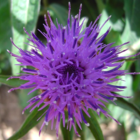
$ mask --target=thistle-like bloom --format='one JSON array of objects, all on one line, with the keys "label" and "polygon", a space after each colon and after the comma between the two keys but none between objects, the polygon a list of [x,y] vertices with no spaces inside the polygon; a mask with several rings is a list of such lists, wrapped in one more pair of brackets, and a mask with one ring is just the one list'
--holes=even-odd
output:
[{"label": "thistle-like bloom", "polygon": [[[80,4],[79,13],[74,17],[70,17],[70,11],[71,7],[69,2],[68,18],[66,27],[64,27],[57,22],[57,28],[51,19],[49,12],[48,11],[48,15],[50,26],[48,24],[45,16],[45,23],[44,27],[47,33],[42,32],[40,31],[47,41],[47,44],[43,44],[33,32],[30,34],[24,29],[25,33],[29,36],[29,40],[32,44],[33,49],[31,51],[23,50],[17,47],[11,39],[12,43],[19,50],[20,56],[16,55],[9,51],[8,52],[20,62],[20,65],[23,66],[22,71],[28,73],[23,75],[9,78],[19,78],[23,80],[27,80],[28,82],[16,88],[12,88],[10,91],[17,89],[21,89],[34,88],[27,94],[29,94],[38,89],[41,89],[42,93],[36,96],[29,100],[29,104],[23,111],[23,112],[30,107],[33,106],[31,111],[38,107],[40,111],[47,106],[50,107],[44,112],[45,116],[45,119],[40,130],[40,133],[44,125],[51,121],[52,127],[53,128],[54,119],[56,119],[56,133],[58,137],[58,132],[60,120],[62,119],[64,128],[65,126],[65,110],[68,114],[68,127],[69,131],[73,127],[77,136],[78,134],[75,125],[75,121],[81,129],[80,123],[83,121],[88,127],[89,124],[84,117],[83,112],[90,117],[88,110],[90,108],[98,113],[97,114],[103,113],[106,117],[110,117],[118,123],[120,123],[108,114],[102,101],[106,102],[110,101],[114,102],[118,98],[124,98],[124,96],[121,96],[115,93],[120,91],[127,87],[121,86],[112,85],[113,82],[121,80],[116,77],[129,74],[124,70],[119,70],[124,62],[120,61],[132,56],[119,57],[119,54],[127,50],[122,50],[122,46],[128,43],[128,42],[118,46],[112,47],[113,43],[107,44],[103,43],[104,38],[109,34],[110,28],[101,36],[98,36],[102,28],[105,24],[110,18],[110,17],[106,20],[102,26],[97,25],[96,23],[100,16],[99,16],[94,23],[90,23],[88,27],[81,31],[83,23],[80,25],[79,23],[82,6]],[[30,66],[34,68],[30,69],[25,66]],[[41,103],[44,106],[40,107]],[[111,70],[107,70],[108,67]]]}]

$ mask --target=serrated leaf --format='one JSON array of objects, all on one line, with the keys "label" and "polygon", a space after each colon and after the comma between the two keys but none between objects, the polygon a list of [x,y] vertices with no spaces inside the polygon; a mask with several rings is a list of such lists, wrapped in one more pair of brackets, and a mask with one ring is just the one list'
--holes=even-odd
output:
[{"label": "serrated leaf", "polygon": [[0,54],[2,51],[6,51],[6,49],[12,49],[10,48],[11,46],[10,38],[12,35],[11,29],[11,25],[10,22],[11,24],[10,15],[10,4],[9,0],[0,0],[0,14],[1,12],[0,17]]},{"label": "serrated leaf", "polygon": [[47,107],[45,108],[40,111],[38,111],[38,108],[34,109],[29,115],[24,122],[20,129],[12,136],[7,140],[17,140],[23,136],[32,128],[40,122],[36,120],[49,108]]},{"label": "serrated leaf", "polygon": [[4,75],[0,75],[0,83],[13,87],[17,87],[27,82],[27,81],[19,79],[11,79],[7,81],[8,78],[12,76]]},{"label": "serrated leaf", "polygon": [[98,123],[98,122],[92,110],[90,109],[89,108],[88,113],[89,113],[91,117],[89,118],[84,112],[84,116],[86,120],[90,125],[89,127],[88,125],[88,127],[95,138],[97,140],[104,140],[104,138],[99,124]]},{"label": "serrated leaf", "polygon": [[51,4],[50,4],[47,9],[50,11],[52,18],[53,16],[54,24],[57,25],[56,22],[56,18],[58,21],[58,22],[64,26],[66,26],[67,22],[68,12],[66,8],[58,4],[55,3]]},{"label": "serrated leaf", "polygon": [[[16,45],[20,48],[24,50],[25,49],[27,49],[28,45],[25,44],[25,42],[28,43],[29,41],[27,39],[28,36],[24,33],[23,28],[24,26],[28,32],[34,31],[38,17],[39,10],[40,6],[40,0],[12,0],[11,3],[11,10],[12,26],[13,40]],[[20,72],[20,66],[15,66],[15,65],[17,62],[15,58],[13,57],[11,58],[12,70],[13,74],[15,75]],[[12,46],[12,51],[14,54],[18,54],[18,49],[16,47]]]}]

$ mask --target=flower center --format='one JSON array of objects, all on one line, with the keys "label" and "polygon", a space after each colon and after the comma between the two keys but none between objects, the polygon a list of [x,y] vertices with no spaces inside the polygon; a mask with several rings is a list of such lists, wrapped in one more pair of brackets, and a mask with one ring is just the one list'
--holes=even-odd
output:
[{"label": "flower center", "polygon": [[63,75],[66,76],[68,75],[70,77],[75,78],[78,73],[78,70],[76,66],[74,65],[68,64],[68,65],[64,67]]},{"label": "flower center", "polygon": [[79,72],[79,71],[76,65],[74,64],[67,64],[67,65],[57,70],[60,74],[62,74],[61,80],[60,81],[60,85],[64,84],[68,84],[71,83],[72,79],[73,80],[78,76]]}]

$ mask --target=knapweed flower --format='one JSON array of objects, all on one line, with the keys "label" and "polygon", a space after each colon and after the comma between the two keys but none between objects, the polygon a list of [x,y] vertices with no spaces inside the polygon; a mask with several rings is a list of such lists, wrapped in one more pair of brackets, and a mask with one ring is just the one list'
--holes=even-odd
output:
[{"label": "knapweed flower", "polygon": [[[33,49],[31,51],[23,50],[17,47],[11,39],[12,43],[19,51],[20,55],[14,54],[12,52],[8,51],[11,55],[17,59],[21,66],[23,66],[22,71],[27,73],[20,76],[10,77],[9,79],[14,78],[18,78],[29,81],[19,87],[10,89],[10,91],[17,89],[21,89],[34,88],[27,94],[29,94],[36,90],[41,89],[42,93],[36,96],[29,100],[29,104],[23,111],[23,112],[30,107],[33,106],[31,110],[33,110],[38,106],[40,111],[47,106],[50,107],[44,112],[45,116],[45,119],[40,130],[40,133],[44,125],[51,121],[52,127],[55,119],[56,119],[56,133],[58,137],[58,132],[60,121],[62,118],[64,128],[65,126],[65,111],[67,111],[68,117],[68,127],[69,131],[73,127],[76,134],[78,135],[75,124],[76,122],[81,129],[80,123],[83,121],[88,127],[89,124],[84,117],[83,112],[90,117],[88,110],[89,108],[97,112],[97,114],[103,113],[106,117],[110,117],[118,123],[120,123],[112,117],[108,113],[105,109],[105,105],[102,101],[106,102],[110,101],[114,102],[118,98],[123,98],[125,97],[117,94],[116,93],[127,87],[121,86],[112,85],[112,83],[121,80],[117,77],[128,74],[125,70],[120,70],[124,62],[123,60],[132,56],[123,56],[118,55],[127,50],[122,50],[122,46],[128,43],[128,42],[118,46],[112,47],[113,43],[108,44],[104,44],[103,41],[110,31],[110,27],[103,35],[99,36],[99,34],[105,24],[110,18],[110,17],[106,20],[102,26],[95,24],[100,17],[100,15],[94,23],[90,23],[88,27],[81,31],[84,21],[81,24],[79,23],[82,6],[80,4],[79,13],[74,17],[70,15],[71,7],[69,2],[68,18],[67,25],[63,27],[62,25],[57,22],[57,26],[55,26],[48,11],[48,19],[49,17],[50,27],[48,24],[46,16],[45,19],[45,23],[44,27],[46,31],[46,33],[40,31],[47,41],[47,44],[43,44],[33,32],[30,34],[24,29],[25,33],[29,36],[29,41],[34,45],[31,45]],[[33,67],[29,69],[27,66]],[[44,105],[40,107],[41,103]],[[110,68],[109,70],[106,68]]]}]

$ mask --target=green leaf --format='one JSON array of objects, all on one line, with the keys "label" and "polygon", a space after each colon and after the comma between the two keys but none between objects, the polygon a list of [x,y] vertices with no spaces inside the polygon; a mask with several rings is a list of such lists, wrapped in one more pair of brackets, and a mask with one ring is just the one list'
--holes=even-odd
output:
[{"label": "green leaf", "polygon": [[[99,25],[102,26],[104,22],[108,19],[109,16],[111,16],[110,20],[107,21],[106,24],[105,24],[100,32],[99,36],[105,33],[110,26],[111,28],[111,30],[107,37],[105,39],[106,43],[116,42],[115,43],[113,46],[114,46],[122,44],[121,37],[120,33],[122,32],[124,25],[122,17],[123,16],[123,12],[124,12],[122,8],[121,7],[123,3],[119,1],[119,2],[115,0],[113,1],[108,1],[108,2],[105,6],[105,7],[102,12],[102,15],[99,21]],[[99,8],[98,8],[99,10],[101,9]]]},{"label": "green leaf", "polygon": [[[83,7],[82,13],[83,11],[84,13],[88,12],[88,18],[90,18],[91,16],[92,20],[95,20],[97,16],[96,17],[97,9],[96,10],[97,6],[95,4],[95,8],[92,1],[84,0],[82,0],[83,5],[87,8],[85,8],[86,10],[85,12]],[[77,7],[76,6],[76,8],[77,8]],[[94,8],[93,9],[93,7],[94,7]],[[86,13],[86,15],[87,15],[87,14]]]},{"label": "green leaf", "polygon": [[21,90],[20,90],[18,95],[19,101],[19,105],[20,103],[21,108],[25,108],[28,104],[28,100],[37,95],[38,95],[39,91],[40,90],[35,90],[35,91],[28,95],[27,94],[33,89],[23,89]]},{"label": "green leaf", "polygon": [[8,49],[11,50],[11,45],[12,47],[10,39],[11,35],[12,37],[11,24],[10,9],[10,1],[8,0],[0,0],[0,14],[1,12],[0,17],[0,73],[3,74],[11,73],[9,72],[10,70],[10,66],[8,58],[9,55],[6,50]]},{"label": "green leaf", "polygon": [[106,40],[107,44],[108,43],[116,42],[111,46],[116,46],[122,44],[121,37],[119,32],[115,31],[112,29],[108,35],[105,40]]},{"label": "green leaf", "polygon": [[[16,45],[20,48],[24,50],[25,49],[27,49],[28,45],[24,43],[26,42],[27,44],[29,41],[27,39],[28,36],[24,33],[23,28],[24,26],[28,32],[34,31],[36,26],[36,21],[37,23],[38,16],[40,5],[40,0],[12,0],[11,3],[11,8],[12,26],[13,40]],[[20,66],[15,66],[15,65],[17,62],[15,58],[13,57],[11,58],[12,66],[12,71],[14,75],[15,75],[20,72]],[[18,54],[19,53],[17,48],[13,46],[12,47],[12,52],[16,54]]]},{"label": "green leaf", "polygon": [[107,3],[104,10],[102,11],[102,15],[100,19],[99,24],[101,25],[106,21],[104,20],[108,20],[107,19],[111,14],[111,16],[110,20],[106,23],[102,29],[100,34],[103,34],[111,25],[111,27],[114,31],[121,32],[123,28],[124,24],[123,26],[123,22],[122,18],[123,12],[122,8],[119,6],[123,4],[117,1],[116,2],[112,1],[111,1]]},{"label": "green leaf", "polygon": [[86,140],[95,140],[95,139],[89,128],[85,127],[85,133],[84,131],[85,135]]},{"label": "green leaf", "polygon": [[76,127],[78,132],[80,136],[80,139],[82,140],[86,140],[85,135],[85,125],[82,121],[81,125],[82,129],[81,130],[77,124],[76,123]]},{"label": "green leaf", "polygon": [[11,79],[7,81],[7,79],[11,76],[5,75],[0,75],[0,83],[13,87],[17,87],[27,82],[27,81],[19,79]]},{"label": "green leaf", "polygon": [[125,20],[126,18],[126,23],[124,31],[122,37],[123,42],[130,41],[131,45],[132,44],[137,41],[139,40],[140,36],[140,30],[139,26],[140,24],[140,20],[139,16],[140,14],[140,10],[139,5],[140,7],[140,1],[138,0],[124,0],[125,3],[124,8],[126,17]]},{"label": "green leaf", "polygon": [[12,36],[10,18],[10,5],[9,0],[0,0],[0,14],[1,12],[0,19],[0,54],[2,51],[6,51],[6,49],[10,49],[11,47],[10,37]]},{"label": "green leaf", "polygon": [[[140,119],[140,110],[132,103],[123,99],[124,98],[117,98],[116,102],[115,100],[117,106],[118,106],[124,109],[132,112]],[[110,103],[111,103],[111,102],[110,101]],[[113,104],[113,103],[112,102],[112,104]]]},{"label": "green leaf", "polygon": [[50,4],[47,9],[50,11],[51,16],[52,16],[54,21],[53,21],[55,25],[57,25],[56,20],[57,19],[59,23],[63,25],[64,27],[67,23],[68,12],[66,8],[58,4],[54,3],[52,4]]},{"label": "green leaf", "polygon": [[127,88],[122,91],[119,92],[120,95],[125,96],[132,96],[133,95],[132,84],[133,82],[132,75],[124,75],[126,76],[121,76],[121,79],[123,80],[118,81],[117,84],[119,86],[126,86]]},{"label": "green leaf", "polygon": [[96,140],[104,140],[104,138],[99,124],[98,123],[98,122],[92,110],[90,109],[89,108],[88,113],[89,113],[91,117],[89,118],[84,112],[84,116],[87,121],[90,125],[88,128],[89,128],[91,132],[94,136]]},{"label": "green leaf", "polygon": [[4,75],[7,74],[5,75],[11,74],[11,69],[10,62],[8,58],[9,57],[9,53],[6,51],[2,51],[0,54],[0,75]]},{"label": "green leaf", "polygon": [[37,119],[48,109],[48,105],[47,107],[43,109],[40,111],[38,111],[38,108],[34,109],[26,119],[20,129],[12,136],[7,140],[17,140],[23,136],[32,128],[39,123],[40,119],[38,122]]},{"label": "green leaf", "polygon": [[63,140],[73,140],[74,131],[73,126],[70,131],[66,128],[67,126],[67,121],[64,128],[63,126],[63,122],[61,118],[60,126],[63,138]]},{"label": "green leaf", "polygon": [[98,8],[99,13],[101,13],[105,7],[105,5],[103,1],[101,0],[95,0]]},{"label": "green leaf", "polygon": [[[140,81],[140,75],[138,75],[134,77],[133,80],[133,90],[134,92],[138,92],[139,95],[140,87],[139,85]],[[138,73],[140,70],[140,61],[138,60],[139,61],[135,61],[135,62],[134,65],[135,63],[135,68]],[[138,99],[140,98],[136,98]],[[138,101],[139,101],[140,100],[138,100]]]},{"label": "green leaf", "polygon": [[[116,85],[123,86],[127,86],[127,88],[122,91],[119,92],[120,95],[125,96],[131,96],[133,95],[132,86],[132,76],[130,75],[124,75],[126,76],[121,76],[122,81],[121,79],[121,81],[117,81],[116,84]],[[121,122],[124,121],[125,117],[124,117],[126,113],[127,112],[127,113],[129,112],[123,109],[123,108],[118,107],[111,104],[109,106],[109,110],[110,110],[113,117]],[[124,67],[126,67],[125,64]],[[126,100],[128,100],[127,98]],[[129,113],[130,115],[130,112]]]}]

